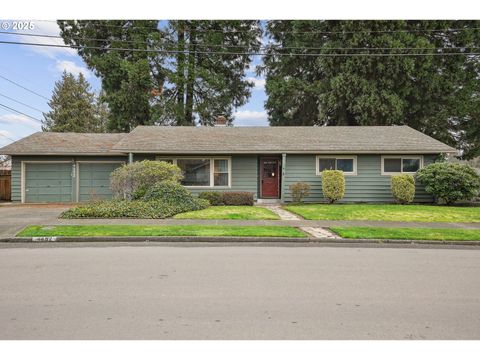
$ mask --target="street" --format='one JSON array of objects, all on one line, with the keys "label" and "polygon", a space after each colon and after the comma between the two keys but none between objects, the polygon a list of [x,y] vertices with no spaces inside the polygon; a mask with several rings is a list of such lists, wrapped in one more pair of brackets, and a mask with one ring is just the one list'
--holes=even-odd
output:
[{"label": "street", "polygon": [[16,245],[0,247],[0,339],[480,339],[480,251],[468,249],[446,249],[256,246],[192,246],[148,244],[140,246],[114,246],[107,244],[68,246],[40,244],[36,246]]}]

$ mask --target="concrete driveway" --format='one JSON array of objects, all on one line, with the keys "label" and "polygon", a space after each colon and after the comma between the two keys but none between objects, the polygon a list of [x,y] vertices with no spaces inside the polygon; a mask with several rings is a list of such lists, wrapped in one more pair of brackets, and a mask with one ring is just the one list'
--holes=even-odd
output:
[{"label": "concrete driveway", "polygon": [[0,248],[0,339],[480,339],[480,250],[365,248],[287,247],[248,246],[240,247],[216,246],[168,246],[157,244],[135,246],[36,244],[4,244]]},{"label": "concrete driveway", "polygon": [[29,205],[5,203],[0,203],[0,238],[11,237],[25,226],[30,225],[54,223],[57,221],[57,217],[72,205],[58,204],[47,204]]}]

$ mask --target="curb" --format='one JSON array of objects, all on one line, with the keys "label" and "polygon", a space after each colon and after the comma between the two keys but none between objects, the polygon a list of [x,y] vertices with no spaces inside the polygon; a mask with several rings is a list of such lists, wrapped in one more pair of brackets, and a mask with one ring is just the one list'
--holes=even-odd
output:
[{"label": "curb", "polygon": [[432,240],[411,240],[389,239],[346,239],[316,238],[308,237],[302,238],[280,237],[200,237],[180,236],[158,237],[160,236],[140,237],[133,237],[123,236],[119,237],[107,236],[102,237],[13,237],[0,239],[0,243],[37,243],[54,242],[71,243],[78,242],[82,243],[91,242],[154,242],[191,243],[195,242],[212,243],[256,243],[260,242],[265,243],[308,243],[341,244],[383,244],[428,245],[443,245],[466,246],[480,246],[480,241],[454,241]]}]

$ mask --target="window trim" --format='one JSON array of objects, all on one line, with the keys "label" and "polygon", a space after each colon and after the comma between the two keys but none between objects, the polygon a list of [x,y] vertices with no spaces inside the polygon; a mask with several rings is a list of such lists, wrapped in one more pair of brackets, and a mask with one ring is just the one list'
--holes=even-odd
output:
[{"label": "window trim", "polygon": [[[403,160],[406,159],[418,159],[419,161],[419,169],[423,168],[424,164],[424,156],[422,155],[382,155],[381,158],[381,175],[386,176],[396,175],[401,174],[416,174],[416,172],[404,172],[403,169]],[[399,172],[385,172],[384,169],[384,159],[393,159],[391,158],[397,159],[395,158],[400,158],[401,160],[401,171]]]},{"label": "window trim", "polygon": [[335,159],[335,165],[337,168],[337,159],[352,159],[353,161],[353,171],[351,172],[343,172],[345,176],[356,176],[357,174],[357,155],[316,155],[316,174],[317,176],[321,176],[321,172],[319,170],[319,159],[324,158],[330,159],[333,158]]},{"label": "window trim", "polygon": [[[167,156],[159,156],[154,157],[156,161],[168,160],[172,160],[174,165],[177,165],[177,159],[208,159],[210,162],[210,185],[182,185],[186,188],[193,189],[206,189],[210,188],[221,189],[228,189],[232,187],[232,165],[231,157],[227,156],[216,157],[206,156],[177,156],[173,157]],[[227,160],[228,165],[228,185],[214,185],[214,160]]]}]

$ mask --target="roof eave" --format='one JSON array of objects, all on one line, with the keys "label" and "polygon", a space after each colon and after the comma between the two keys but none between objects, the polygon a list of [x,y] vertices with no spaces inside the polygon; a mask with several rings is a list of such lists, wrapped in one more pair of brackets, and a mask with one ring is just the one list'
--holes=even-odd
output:
[{"label": "roof eave", "polygon": [[457,154],[458,150],[452,149],[424,150],[420,149],[412,150],[327,150],[252,150],[247,151],[243,150],[212,150],[208,151],[202,150],[185,150],[181,151],[177,150],[135,150],[121,149],[125,153],[150,154],[279,154],[283,153],[288,154],[441,154],[439,153]]}]

